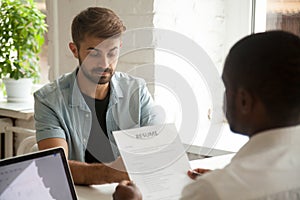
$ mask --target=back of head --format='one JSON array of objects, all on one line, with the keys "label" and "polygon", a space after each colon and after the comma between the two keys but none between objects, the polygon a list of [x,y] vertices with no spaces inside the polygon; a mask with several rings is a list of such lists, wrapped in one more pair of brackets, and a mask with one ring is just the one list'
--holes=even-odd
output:
[{"label": "back of head", "polygon": [[85,36],[91,36],[99,38],[107,38],[119,35],[127,29],[123,24],[120,18],[111,10],[106,8],[98,7],[89,7],[78,14],[73,20],[71,29],[72,31],[72,38],[74,43],[79,47],[79,43],[84,40]]},{"label": "back of head", "polygon": [[282,120],[288,121],[292,120],[296,120],[300,121],[300,38],[297,36],[287,32],[281,31],[269,31],[267,32],[259,33],[250,35],[237,42],[231,49],[225,63],[224,69],[230,78],[230,85],[235,89],[239,87],[243,87],[260,98],[266,109],[270,118],[275,121]]}]

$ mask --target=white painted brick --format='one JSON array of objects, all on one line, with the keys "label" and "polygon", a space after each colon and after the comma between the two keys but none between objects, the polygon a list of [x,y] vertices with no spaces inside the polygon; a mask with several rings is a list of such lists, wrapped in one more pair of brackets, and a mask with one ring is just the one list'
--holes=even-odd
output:
[{"label": "white painted brick", "polygon": [[138,14],[124,15],[120,15],[120,16],[124,23],[128,30],[129,29],[138,28],[149,27],[153,27],[153,18],[154,14],[152,13],[150,14]]},{"label": "white painted brick", "polygon": [[224,0],[191,0],[187,1],[183,0],[177,0],[173,1],[169,0],[164,1],[156,0],[154,3],[154,9],[155,13],[154,20],[154,26],[159,28],[166,27],[171,30],[177,31],[177,32],[186,36],[200,45],[207,53],[211,58],[216,65],[221,65],[223,58],[222,52],[224,47],[225,17],[225,9]]},{"label": "white painted brick", "polygon": [[154,0],[154,4],[153,9],[155,13],[162,13],[169,14],[174,13],[176,12],[177,4],[177,0]]},{"label": "white painted brick", "polygon": [[151,27],[147,26],[149,27],[144,27],[128,29],[127,30],[122,36],[123,46],[121,50],[122,52],[126,52],[133,49],[136,49],[144,47],[148,47],[153,46],[153,35],[152,31],[153,27]]},{"label": "white painted brick", "polygon": [[[162,28],[176,31],[185,35],[195,41],[204,48],[216,63],[221,63],[222,57],[222,50],[224,47],[224,35],[226,23],[225,13],[226,9],[224,0],[146,0],[129,0],[125,1],[115,0],[87,0],[83,1],[79,0],[59,0],[59,21],[60,25],[59,30],[59,54],[60,74],[74,69],[78,64],[78,60],[74,59],[68,47],[68,43],[71,39],[70,27],[73,17],[88,6],[100,6],[109,8],[115,11],[123,21],[128,31],[136,28],[153,27]],[[140,52],[138,56],[133,54],[120,59],[120,63],[126,65],[146,63],[154,62],[155,57],[150,54]],[[140,46],[151,46],[154,42],[152,36],[138,37],[133,35],[131,40],[126,40],[127,49],[134,49]],[[51,31],[49,31],[49,44],[52,44],[51,37]],[[52,30],[50,25],[49,30]],[[51,20],[49,24],[51,25]]]},{"label": "white painted brick", "polygon": [[127,14],[153,14],[153,0],[127,0],[123,1],[117,0],[97,0],[96,6],[106,7],[109,8],[113,10],[118,14],[120,15]]},{"label": "white painted brick", "polygon": [[134,63],[152,63],[154,60],[154,49],[140,49],[142,50],[137,50],[133,52],[127,53],[126,55],[122,55],[120,58],[123,62]]},{"label": "white painted brick", "polygon": [[155,27],[160,28],[174,30],[176,27],[176,17],[174,13],[170,14],[166,13],[155,13],[153,20]]}]

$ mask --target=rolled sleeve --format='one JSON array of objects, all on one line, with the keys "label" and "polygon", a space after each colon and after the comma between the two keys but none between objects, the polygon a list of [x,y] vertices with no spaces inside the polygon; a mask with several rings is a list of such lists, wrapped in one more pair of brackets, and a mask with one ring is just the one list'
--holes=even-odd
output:
[{"label": "rolled sleeve", "polygon": [[36,94],[34,95],[35,101],[34,109],[35,111],[34,117],[35,121],[36,135],[36,139],[38,142],[44,139],[51,138],[62,138],[66,139],[65,131],[61,128],[61,124],[54,110],[52,109],[39,99],[42,98],[38,95]]}]

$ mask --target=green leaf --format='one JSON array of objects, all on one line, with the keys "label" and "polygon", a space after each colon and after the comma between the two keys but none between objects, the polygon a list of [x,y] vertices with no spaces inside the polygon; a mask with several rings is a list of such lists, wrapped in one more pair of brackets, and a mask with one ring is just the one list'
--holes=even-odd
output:
[{"label": "green leaf", "polygon": [[45,15],[38,10],[33,0],[1,0],[0,13],[0,41],[1,45],[0,50],[0,78],[9,76],[9,77],[17,79],[25,77],[31,77],[37,80],[39,76],[39,68],[38,63],[39,57],[38,57],[44,42],[44,34],[47,30],[47,26],[45,20]]}]

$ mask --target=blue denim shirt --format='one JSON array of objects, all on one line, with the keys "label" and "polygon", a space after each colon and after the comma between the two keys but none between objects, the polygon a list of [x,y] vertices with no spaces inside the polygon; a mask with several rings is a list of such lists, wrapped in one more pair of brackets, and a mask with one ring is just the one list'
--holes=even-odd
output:
[{"label": "blue denim shirt", "polygon": [[[34,93],[35,105],[35,112],[34,116],[35,120],[36,136],[37,141],[49,138],[65,138],[68,144],[68,159],[72,160],[85,161],[84,157],[90,132],[92,121],[91,116],[91,112],[84,99],[78,87],[75,71],[62,76],[53,82],[46,85],[38,91]],[[112,149],[115,157],[119,156],[119,152],[112,134],[112,131],[139,127],[148,125],[161,124],[163,119],[157,111],[156,107],[143,79],[134,77],[121,72],[116,72],[113,76],[110,83],[111,90],[109,103],[106,115],[107,130],[108,136],[111,142]]]}]

